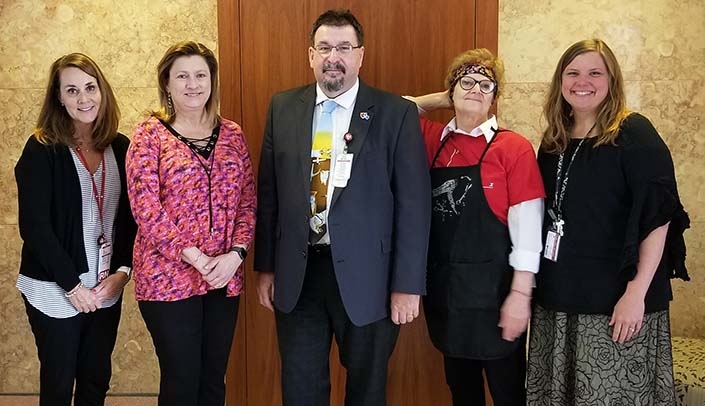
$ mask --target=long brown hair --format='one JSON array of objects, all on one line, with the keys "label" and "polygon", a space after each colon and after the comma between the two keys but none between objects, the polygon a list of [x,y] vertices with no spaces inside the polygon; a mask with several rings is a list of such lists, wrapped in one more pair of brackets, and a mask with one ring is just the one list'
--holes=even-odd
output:
[{"label": "long brown hair", "polygon": [[570,129],[574,123],[571,106],[564,98],[561,91],[562,83],[562,75],[567,66],[579,55],[590,52],[596,52],[601,56],[606,66],[609,79],[607,95],[598,108],[595,130],[597,134],[595,146],[613,144],[618,134],[621,123],[630,114],[627,110],[623,76],[615,55],[605,42],[599,39],[590,39],[577,42],[569,47],[560,58],[552,78],[547,99],[544,106],[543,111],[547,124],[542,137],[541,150],[550,153],[559,153],[566,150],[570,137]]},{"label": "long brown hair", "polygon": [[34,136],[39,142],[46,145],[61,144],[69,146],[75,145],[74,135],[75,129],[73,121],[60,100],[60,76],[62,71],[69,67],[75,67],[96,79],[101,95],[101,102],[96,119],[93,124],[91,137],[97,149],[104,149],[114,140],[117,135],[120,113],[118,105],[111,86],[96,63],[89,57],[81,53],[73,53],[62,56],[51,65],[48,83],[44,100],[36,126]]},{"label": "long brown hair", "polygon": [[181,57],[197,55],[203,57],[209,68],[211,80],[211,92],[209,98],[206,102],[205,109],[208,119],[214,127],[220,122],[219,111],[219,94],[218,63],[214,54],[211,50],[201,43],[197,43],[193,41],[182,41],[171,46],[165,53],[157,67],[160,109],[152,112],[152,115],[165,121],[171,124],[174,121],[176,112],[169,108],[169,99],[170,97],[168,89],[170,70],[176,60]]}]

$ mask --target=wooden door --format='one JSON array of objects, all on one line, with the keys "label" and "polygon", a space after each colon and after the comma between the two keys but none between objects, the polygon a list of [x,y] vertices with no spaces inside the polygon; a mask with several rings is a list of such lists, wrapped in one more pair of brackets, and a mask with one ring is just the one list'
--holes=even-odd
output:
[{"label": "wooden door", "polygon": [[[365,57],[360,76],[367,84],[400,94],[418,95],[442,89],[446,66],[454,56],[464,50],[476,47],[486,47],[497,52],[498,0],[359,0],[355,1],[309,0],[219,0],[218,10],[222,114],[241,124],[247,137],[254,166],[258,165],[266,112],[273,93],[315,81],[307,57],[309,31],[315,18],[329,8],[348,8],[355,14],[365,30]],[[240,302],[240,316],[229,367],[227,403],[231,406],[272,406],[281,404],[279,365],[273,314],[258,304],[255,287],[255,278],[250,258],[247,263],[246,290]],[[450,405],[450,397],[445,384],[441,356],[430,344],[423,315],[410,325],[402,327],[399,339],[390,364],[388,388],[389,406],[426,405]],[[332,405],[343,405],[345,373],[339,364],[335,347],[331,359]],[[450,118],[451,112],[439,112],[431,117],[444,121]]]}]

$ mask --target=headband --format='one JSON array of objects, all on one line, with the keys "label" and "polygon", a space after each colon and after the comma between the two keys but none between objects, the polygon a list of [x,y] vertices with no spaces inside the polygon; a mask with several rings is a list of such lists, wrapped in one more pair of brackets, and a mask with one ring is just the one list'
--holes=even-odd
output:
[{"label": "headband", "polygon": [[478,64],[467,64],[459,67],[456,71],[454,75],[453,83],[457,82],[460,77],[470,74],[475,73],[481,74],[496,82],[493,71],[485,66]]}]

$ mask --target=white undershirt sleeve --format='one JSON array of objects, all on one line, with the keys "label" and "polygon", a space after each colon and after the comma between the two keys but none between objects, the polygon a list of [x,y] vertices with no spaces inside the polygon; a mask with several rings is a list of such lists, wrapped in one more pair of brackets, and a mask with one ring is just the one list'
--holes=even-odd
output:
[{"label": "white undershirt sleeve", "polygon": [[526,201],[520,203],[509,207],[508,212],[508,227],[512,246],[509,258],[509,264],[516,270],[537,273],[539,268],[542,248],[542,231],[544,208],[544,198],[537,198],[532,200]]}]

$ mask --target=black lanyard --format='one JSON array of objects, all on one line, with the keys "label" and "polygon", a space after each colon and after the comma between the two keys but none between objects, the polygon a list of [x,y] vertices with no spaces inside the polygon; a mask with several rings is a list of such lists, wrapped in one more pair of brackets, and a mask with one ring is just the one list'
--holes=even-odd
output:
[{"label": "black lanyard", "polygon": [[558,159],[556,177],[556,185],[554,197],[553,207],[549,210],[549,214],[555,222],[560,222],[562,218],[561,208],[564,198],[569,178],[569,173],[575,158],[582,145],[596,125],[594,124],[587,133],[585,137],[580,141],[572,155],[564,174],[562,173],[562,169],[564,158],[564,152],[561,152]]}]

